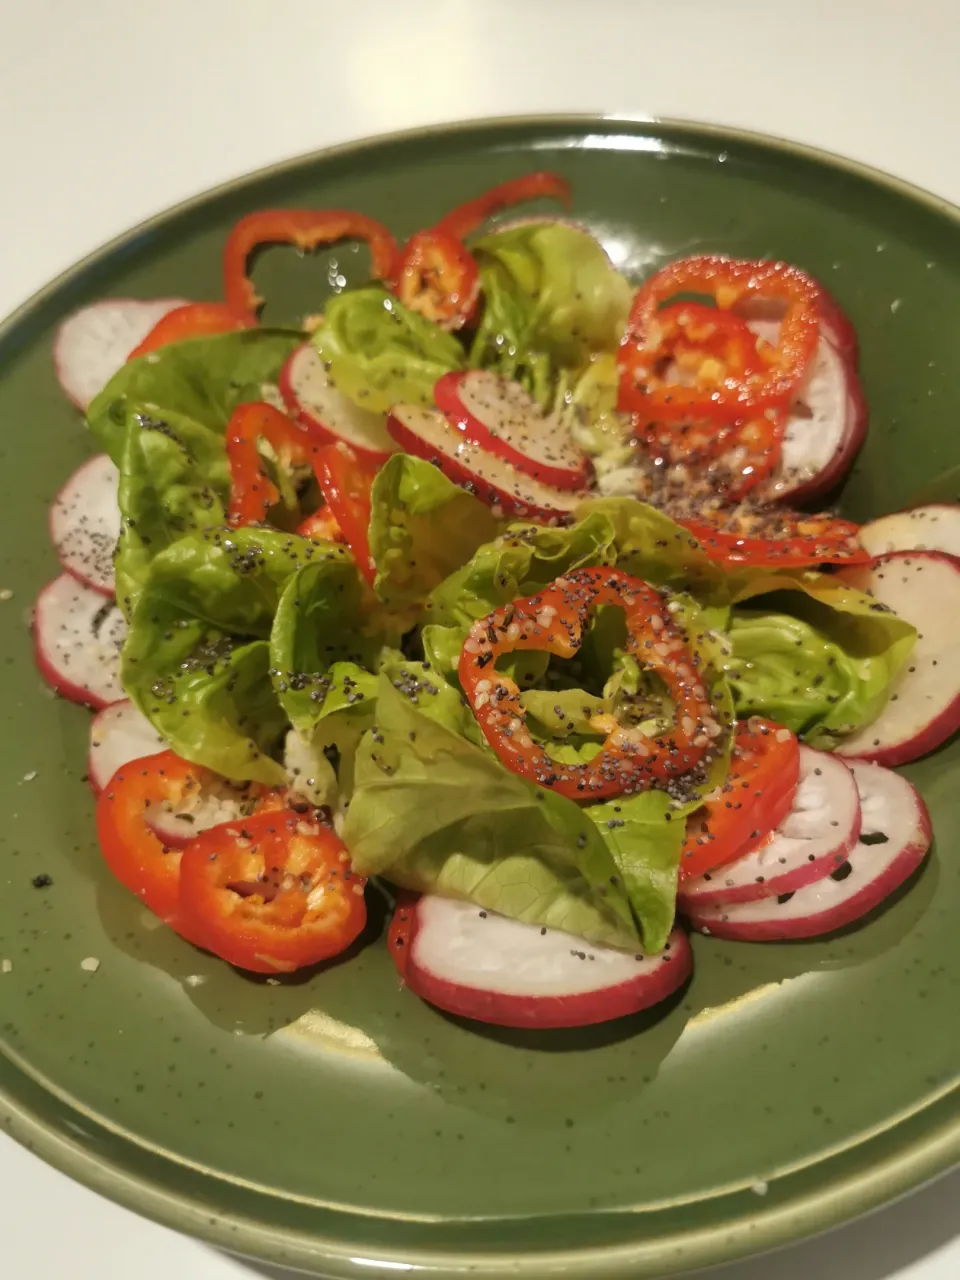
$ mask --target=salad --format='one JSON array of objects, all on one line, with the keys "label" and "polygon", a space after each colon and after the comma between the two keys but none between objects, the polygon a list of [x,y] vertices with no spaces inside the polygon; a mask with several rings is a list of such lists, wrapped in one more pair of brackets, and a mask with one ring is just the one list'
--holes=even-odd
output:
[{"label": "salad", "polygon": [[[689,931],[751,942],[820,936],[864,918],[911,878],[932,838],[923,799],[893,768],[940,746],[960,723],[960,675],[953,624],[960,615],[960,512],[947,504],[922,507],[858,526],[831,513],[802,508],[841,481],[867,431],[854,328],[824,286],[796,265],[707,255],[668,262],[644,281],[627,281],[584,225],[545,213],[503,221],[503,212],[524,201],[572,201],[562,176],[538,172],[492,188],[399,245],[388,228],[358,211],[270,210],[249,213],[230,232],[223,251],[223,301],[106,299],[67,318],[54,345],[58,376],[101,450],[68,480],[51,507],[50,530],[64,572],[37,599],[34,624],[38,668],[59,694],[94,708],[88,761],[102,855],[114,875],[182,938],[245,970],[277,976],[329,960],[358,942],[373,884],[394,906],[386,943],[409,991],[450,1013],[506,1025],[552,1028],[596,1023],[645,1009],[679,990],[693,971]],[[305,251],[347,240],[368,247],[371,283],[339,290],[294,328],[265,327],[248,268],[260,246],[285,242]]]}]

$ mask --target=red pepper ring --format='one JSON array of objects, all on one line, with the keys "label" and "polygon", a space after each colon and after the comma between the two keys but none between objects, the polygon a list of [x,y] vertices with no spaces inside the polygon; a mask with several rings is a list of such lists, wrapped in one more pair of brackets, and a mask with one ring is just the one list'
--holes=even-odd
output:
[{"label": "red pepper ring", "polygon": [[269,244],[288,243],[305,252],[345,239],[364,240],[370,246],[372,274],[376,278],[386,280],[392,278],[398,253],[397,243],[391,232],[380,222],[359,212],[348,210],[269,209],[252,213],[240,219],[230,231],[223,252],[224,295],[228,306],[234,311],[254,316],[263,301],[247,275],[248,260],[256,248]]},{"label": "red pepper ring", "polygon": [[406,244],[397,272],[395,293],[404,305],[451,331],[461,328],[472,319],[476,311],[480,290],[480,276],[475,261],[461,241],[446,231],[435,229],[417,232]]},{"label": "red pepper ring", "polygon": [[166,845],[147,822],[147,812],[159,810],[165,801],[176,805],[192,790],[198,789],[202,781],[203,770],[168,750],[127,763],[112,778],[98,797],[96,815],[99,844],[104,858],[113,875],[156,915],[192,941],[196,940],[190,931],[181,928],[178,907],[178,893],[180,850]]},{"label": "red pepper ring", "polygon": [[231,416],[226,433],[226,448],[231,477],[231,491],[228,520],[234,526],[261,522],[265,520],[270,507],[279,501],[281,493],[265,473],[258,445],[260,439],[266,440],[274,450],[282,466],[312,466],[315,472],[321,448],[309,435],[282,412],[266,402],[259,401],[241,404]]},{"label": "red pepper ring", "polygon": [[245,314],[236,314],[226,304],[210,302],[184,304],[164,315],[127,357],[128,362],[169,344],[199,337],[217,335],[254,327],[256,323],[252,316]]},{"label": "red pepper ring", "polygon": [[[187,761],[168,749],[160,753],[128,762],[116,772],[98,798],[96,816],[99,843],[105,862],[118,880],[169,926],[196,945],[206,945],[205,935],[184,920],[179,909],[179,881],[182,850],[163,841],[148,822],[149,814],[158,812],[166,802],[175,807],[204,786],[208,771]],[[257,787],[250,791],[258,812],[283,806],[282,793]]]},{"label": "red pepper ring", "polygon": [[330,827],[304,820],[294,812],[263,812],[241,821],[222,824],[204,831],[184,849],[180,862],[179,907],[183,919],[204,938],[207,947],[229,963],[249,971],[273,974],[315,964],[339,954],[357,938],[365,924],[364,879],[353,872],[346,848]]},{"label": "red pepper ring", "polygon": [[572,190],[569,181],[557,174],[549,171],[535,171],[491,188],[480,196],[458,206],[439,221],[435,229],[448,234],[459,240],[464,240],[495,214],[515,204],[542,197],[555,198],[568,208],[571,204]]},{"label": "red pepper ring", "polygon": [[[458,671],[460,682],[480,726],[492,749],[509,769],[539,785],[576,800],[588,801],[640,791],[687,773],[702,761],[713,740],[721,733],[695,661],[660,594],[644,582],[613,568],[583,568],[563,576],[535,595],[503,606],[474,624],[463,646]],[[519,649],[534,649],[570,658],[579,650],[590,611],[604,603],[624,608],[628,635],[625,649],[661,677],[676,707],[676,725],[668,732],[652,737],[615,723],[596,757],[584,764],[560,764],[528,734],[518,685],[495,669],[496,658]]]},{"label": "red pepper ring", "polygon": [[[710,418],[723,421],[751,416],[762,410],[784,408],[797,391],[815,355],[819,338],[822,292],[817,282],[798,268],[776,261],[746,261],[702,254],[667,264],[637,291],[618,359],[623,373],[620,389],[620,406],[623,411],[641,413],[651,420],[669,420]],[[760,358],[758,366],[739,373],[734,368],[724,371],[714,387],[691,387],[663,380],[663,360],[671,351],[663,342],[671,333],[663,328],[661,307],[683,292],[712,295],[721,313],[752,299],[780,302],[784,307],[777,347],[753,341]]]},{"label": "red pepper ring", "polygon": [[871,557],[859,539],[859,527],[851,522],[825,514],[806,514],[772,508],[741,515],[723,512],[712,518],[705,513],[699,519],[678,521],[697,538],[706,554],[720,564],[778,568],[794,568],[830,564],[850,565],[868,563]]}]

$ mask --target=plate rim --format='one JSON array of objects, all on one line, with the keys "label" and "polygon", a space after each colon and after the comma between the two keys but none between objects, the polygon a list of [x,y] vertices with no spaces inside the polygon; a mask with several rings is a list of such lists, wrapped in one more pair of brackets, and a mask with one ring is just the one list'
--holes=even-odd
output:
[{"label": "plate rim", "polygon": [[[960,1164],[960,1087],[956,1086],[927,1101],[878,1134],[815,1163],[825,1167],[851,1150],[861,1150],[951,1102],[947,1115],[929,1131],[908,1138],[881,1159],[777,1204],[764,1206],[759,1196],[756,1210],[727,1221],[649,1238],[638,1228],[637,1239],[626,1244],[526,1253],[424,1249],[393,1254],[379,1247],[377,1260],[358,1256],[344,1240],[275,1227],[257,1219],[216,1212],[190,1195],[169,1190],[160,1180],[126,1170],[120,1162],[99,1156],[20,1098],[5,1081],[0,1082],[0,1129],[60,1172],[139,1214],[220,1248],[257,1260],[347,1278],[370,1274],[371,1266],[420,1270],[434,1276],[505,1275],[534,1278],[576,1274],[587,1280],[617,1280],[625,1274],[655,1277],[728,1261],[796,1242],[885,1205]],[[679,117],[590,112],[548,112],[475,117],[372,134],[301,153],[241,174],[194,193],[107,240],[47,282],[0,322],[0,350],[30,316],[91,269],[138,239],[209,202],[306,166],[358,155],[375,148],[485,130],[544,127],[650,129],[747,144],[776,155],[787,155],[866,180],[948,219],[960,233],[960,205],[877,167],[813,145],[755,130]],[[11,1074],[43,1090],[5,1054],[1,1058]]]}]

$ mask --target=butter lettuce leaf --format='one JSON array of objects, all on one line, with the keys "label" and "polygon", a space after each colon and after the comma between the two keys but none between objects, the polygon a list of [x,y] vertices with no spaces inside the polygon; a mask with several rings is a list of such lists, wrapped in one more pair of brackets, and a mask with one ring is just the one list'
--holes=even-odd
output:
[{"label": "butter lettuce leaf", "polygon": [[370,549],[377,571],[375,591],[389,608],[418,608],[440,583],[471,558],[478,548],[496,535],[498,524],[488,507],[471,494],[453,484],[431,464],[404,454],[396,454],[379,470],[372,487],[369,535]]},{"label": "butter lettuce leaf", "polygon": [[126,410],[126,432],[120,462],[119,495],[122,523],[115,558],[118,602],[128,619],[154,556],[185,534],[224,525],[229,497],[230,475],[222,437],[187,417],[169,411],[159,419],[128,403]]},{"label": "butter lettuce leaf", "polygon": [[526,922],[569,931],[594,942],[623,947],[642,945],[652,953],[661,949],[674,919],[677,868],[684,822],[672,821],[671,800],[661,793],[585,807],[524,780],[505,768],[487,746],[460,693],[427,664],[410,663],[398,656],[386,660],[381,670],[375,727],[362,740],[356,759],[356,786],[343,833],[357,868],[365,874],[380,874],[402,887],[464,898]]},{"label": "butter lettuce leaf", "polygon": [[298,331],[258,328],[173,343],[123,365],[90,404],[86,417],[90,429],[119,467],[122,463],[129,413],[132,408],[162,421],[169,414],[185,418],[222,436],[233,410],[241,403],[263,399],[265,386],[275,384],[286,359],[304,339]]},{"label": "butter lettuce leaf", "polygon": [[484,307],[470,351],[470,367],[491,369],[522,384],[543,409],[559,409],[594,353],[615,349],[622,335],[632,299],[632,288],[612,264],[601,246],[587,231],[558,221],[535,221],[489,233],[470,244],[479,266]]},{"label": "butter lettuce leaf", "polygon": [[178,753],[235,781],[252,779],[275,785],[283,782],[286,774],[273,757],[289,720],[271,681],[270,635],[284,585],[304,564],[328,558],[353,564],[347,550],[264,529],[212,529],[180,538],[154,558],[134,608],[122,656],[121,677],[128,695]]},{"label": "butter lettuce leaf", "polygon": [[336,295],[327,302],[323,321],[312,337],[313,344],[328,366],[331,379],[339,390],[363,408],[384,413],[397,403],[415,403],[429,407],[433,405],[433,386],[442,375],[465,366],[464,352],[457,339],[431,321],[405,307],[397,298],[379,286],[370,286]]},{"label": "butter lettuce leaf", "polygon": [[401,887],[462,898],[529,923],[566,930],[594,942],[623,947],[637,946],[638,936],[627,897],[619,883],[617,867],[597,829],[575,803],[535,787],[505,769],[491,752],[472,742],[450,723],[457,711],[451,704],[439,716],[427,710],[443,683],[439,675],[417,677],[401,691],[384,671],[381,675],[376,727],[362,741],[356,759],[356,785],[343,832],[356,869],[366,875],[380,874]]},{"label": "butter lettuce leaf", "polygon": [[828,748],[837,744],[843,736],[873,722],[885,705],[895,678],[909,657],[917,635],[914,627],[838,576],[811,571],[794,574],[765,574],[740,584],[729,630],[731,652],[725,664],[739,715],[762,714],[788,726],[814,747]]}]

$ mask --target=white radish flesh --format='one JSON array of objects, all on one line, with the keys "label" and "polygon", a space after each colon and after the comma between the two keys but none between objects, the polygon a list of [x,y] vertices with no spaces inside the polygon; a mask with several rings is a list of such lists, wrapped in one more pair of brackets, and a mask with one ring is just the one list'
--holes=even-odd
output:
[{"label": "white radish flesh", "polygon": [[114,553],[121,527],[121,518],[118,503],[118,470],[108,455],[100,454],[88,460],[70,477],[53,502],[50,513],[50,534],[62,567],[80,581],[105,595],[112,596],[115,590]]},{"label": "white radish flesh", "polygon": [[744,941],[772,941],[815,937],[832,932],[862,918],[895,892],[921,864],[932,840],[929,816],[921,797],[905,779],[883,767],[862,762],[850,764],[859,790],[862,818],[861,836],[846,862],[833,873],[797,891],[737,904],[698,906],[689,912],[691,924],[698,931],[722,938]]},{"label": "white radish flesh", "polygon": [[163,751],[167,748],[166,742],[131,701],[125,699],[105,707],[91,720],[88,776],[94,791],[101,791],[118,769],[132,761]]},{"label": "white radish flesh", "polygon": [[857,786],[849,767],[830,754],[801,746],[799,779],[791,810],[769,839],[743,856],[704,875],[683,882],[679,899],[684,910],[694,910],[700,906],[747,901],[802,888],[841,866],[856,843],[860,831],[861,817]]},{"label": "white radish flesh", "polygon": [[888,704],[873,723],[842,740],[836,751],[842,756],[870,760],[889,766],[907,763],[931,751],[949,739],[960,724],[960,560],[940,552],[906,551],[887,554],[868,566],[843,570],[841,576],[916,627],[919,635],[906,667],[895,679]]},{"label": "white radish flesh", "polygon": [[588,479],[585,456],[573,440],[568,429],[553,415],[546,415],[519,384],[486,371],[450,372],[438,381],[434,390],[434,400],[451,425],[461,432],[468,441],[507,461],[522,472],[548,484],[567,489],[583,489]]},{"label": "white radish flesh", "polygon": [[[863,442],[866,430],[866,408],[858,376],[852,362],[838,350],[825,331],[821,335],[813,364],[786,423],[779,469],[764,492],[767,498],[803,501],[829,490],[842,479]],[[747,321],[750,329],[772,344],[777,344],[780,326],[776,320],[751,318]]]},{"label": "white radish flesh", "polygon": [[36,602],[34,613],[34,640],[37,665],[47,682],[64,697],[98,709],[124,697],[119,677],[120,652],[126,632],[126,624],[120,610],[103,595],[64,573],[42,590]]},{"label": "white radish flesh", "polygon": [[452,481],[472,492],[499,514],[541,520],[546,523],[554,523],[571,513],[581,500],[577,494],[555,488],[520,473],[507,462],[485,450],[464,441],[462,434],[449,424],[440,412],[411,405],[394,407],[388,419],[388,429],[395,440],[410,453],[434,464]]},{"label": "white radish flesh", "polygon": [[860,542],[872,556],[877,557],[893,552],[924,550],[938,551],[960,557],[960,504],[943,503],[926,505],[884,516],[861,527],[859,534]]},{"label": "white radish flesh", "polygon": [[83,411],[125,362],[130,354],[165,315],[186,303],[184,299],[172,298],[149,300],[118,298],[100,301],[75,312],[62,322],[55,338],[53,356],[58,380],[69,399]]},{"label": "white radish flesh", "polygon": [[279,380],[279,388],[288,411],[306,428],[330,443],[343,442],[374,465],[379,465],[397,448],[387,429],[385,415],[361,408],[335,388],[331,381],[324,362],[312,344],[306,344],[293,352],[282,369]]},{"label": "white radish flesh", "polygon": [[419,899],[402,969],[408,987],[422,998],[452,1014],[500,1025],[546,1029],[590,1025],[631,1014],[661,1001],[685,983],[693,965],[687,937],[679,930],[672,931],[665,950],[655,957],[591,944],[571,934],[520,922],[461,901],[429,895]]}]

